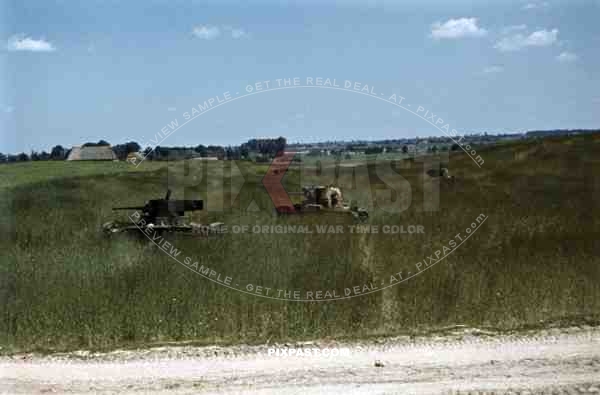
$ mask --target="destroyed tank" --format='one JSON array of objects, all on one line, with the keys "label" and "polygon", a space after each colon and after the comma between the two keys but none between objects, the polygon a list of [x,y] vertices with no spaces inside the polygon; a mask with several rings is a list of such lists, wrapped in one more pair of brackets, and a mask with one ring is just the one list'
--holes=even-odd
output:
[{"label": "destroyed tank", "polygon": [[332,213],[349,214],[356,220],[362,222],[366,221],[369,215],[366,209],[355,206],[351,206],[344,202],[340,188],[336,187],[332,185],[328,186],[320,186],[311,185],[302,187],[302,192],[293,192],[289,195],[296,196],[302,196],[302,203],[296,203],[291,206],[280,206],[275,208],[278,215],[317,213]]},{"label": "destroyed tank", "polygon": [[129,216],[129,221],[114,221],[108,222],[103,225],[103,230],[106,234],[110,234],[126,232],[143,232],[147,234],[171,232],[180,232],[207,236],[208,235],[224,233],[225,224],[217,222],[206,225],[192,222],[185,215],[185,211],[197,211],[203,209],[203,200],[170,200],[171,190],[168,190],[165,198],[149,200],[142,206],[117,207],[112,210],[125,210],[134,211]]}]

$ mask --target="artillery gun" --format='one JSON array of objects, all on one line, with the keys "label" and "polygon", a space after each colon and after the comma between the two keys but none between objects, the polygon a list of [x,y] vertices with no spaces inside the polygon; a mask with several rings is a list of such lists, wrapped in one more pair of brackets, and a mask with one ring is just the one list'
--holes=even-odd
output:
[{"label": "artillery gun", "polygon": [[366,209],[355,206],[351,206],[343,201],[342,193],[340,189],[332,185],[328,186],[320,186],[310,185],[302,187],[302,192],[293,192],[289,195],[296,196],[302,196],[302,203],[294,203],[293,207],[283,206],[277,207],[276,211],[278,215],[314,213],[341,213],[350,214],[356,220],[362,222],[366,221],[369,215]]},{"label": "artillery gun", "polygon": [[143,232],[152,231],[157,233],[172,232],[181,232],[195,234],[206,235],[224,233],[225,224],[218,222],[205,225],[192,222],[185,215],[185,211],[197,211],[203,209],[203,200],[170,200],[171,190],[167,190],[165,198],[149,200],[142,206],[117,207],[112,210],[135,210],[134,214],[129,216],[130,222],[116,221],[108,222],[103,225],[104,233],[111,234],[125,232]]}]

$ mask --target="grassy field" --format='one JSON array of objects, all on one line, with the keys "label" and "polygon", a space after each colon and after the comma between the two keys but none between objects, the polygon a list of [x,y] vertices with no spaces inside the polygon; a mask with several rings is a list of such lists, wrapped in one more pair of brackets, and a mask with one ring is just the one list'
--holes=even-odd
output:
[{"label": "grassy field", "polygon": [[0,167],[0,188],[11,188],[28,184],[43,182],[58,178],[68,178],[89,176],[106,175],[127,172],[146,171],[166,166],[163,162],[144,162],[144,166],[135,167],[128,163],[124,162],[80,162],[74,163],[62,161],[37,161],[35,162],[22,162]]},{"label": "grassy field", "polygon": [[[425,234],[400,235],[380,234],[228,234],[213,240],[168,235],[172,244],[199,263],[233,279],[243,290],[247,284],[286,290],[339,290],[369,283],[387,282],[391,274],[409,271],[466,228],[482,213],[488,218],[466,242],[437,265],[399,285],[359,297],[325,302],[295,302],[254,297],[222,286],[194,274],[148,242],[129,237],[107,238],[100,232],[101,224],[116,217],[110,207],[143,203],[146,199],[162,197],[168,185],[174,188],[174,198],[205,199],[212,210],[193,214],[194,220],[201,222],[222,221],[230,225],[352,224],[350,217],[340,216],[274,218],[270,199],[260,182],[264,169],[256,170],[251,163],[209,163],[207,168],[189,168],[190,163],[143,163],[137,170],[124,163],[31,163],[0,167],[0,219],[2,259],[0,263],[0,344],[2,351],[104,348],[173,341],[222,342],[260,342],[280,340],[381,335],[456,324],[513,329],[548,321],[583,319],[596,320],[600,312],[600,216],[600,141],[598,135],[517,143],[479,150],[486,163],[479,169],[463,152],[450,154],[449,167],[457,182],[449,183],[427,177],[420,162],[393,162],[392,169],[410,183],[392,185],[372,163],[355,169],[341,168],[328,178],[294,169],[283,179],[289,190],[298,190],[304,182],[336,182],[345,188],[347,198],[371,208],[370,225],[423,225]],[[425,202],[439,182],[439,211],[427,211]],[[409,208],[396,214],[381,210],[395,198]],[[218,166],[224,165],[224,194],[218,194]],[[384,180],[401,193],[388,194]],[[223,212],[213,210],[222,200]],[[239,193],[232,191],[243,182]],[[248,206],[261,209],[247,212]]]}]

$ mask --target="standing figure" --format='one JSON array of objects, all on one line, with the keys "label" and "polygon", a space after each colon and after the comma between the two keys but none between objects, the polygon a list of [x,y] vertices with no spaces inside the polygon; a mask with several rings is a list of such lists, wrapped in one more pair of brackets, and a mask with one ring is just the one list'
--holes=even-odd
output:
[{"label": "standing figure", "polygon": [[343,199],[342,194],[340,189],[331,185],[327,188],[326,195],[327,203],[327,207],[331,208],[340,207],[341,207]]}]

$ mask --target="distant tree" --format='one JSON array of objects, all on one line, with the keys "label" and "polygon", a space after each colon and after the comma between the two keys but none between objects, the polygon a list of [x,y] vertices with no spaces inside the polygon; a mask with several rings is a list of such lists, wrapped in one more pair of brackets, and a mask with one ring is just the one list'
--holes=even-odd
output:
[{"label": "distant tree", "polygon": [[48,152],[44,151],[42,151],[39,155],[39,159],[43,161],[45,161],[50,160],[50,154]]},{"label": "distant tree", "polygon": [[435,144],[432,148],[431,146],[431,152],[435,152],[434,153],[438,151],[438,148]]},{"label": "distant tree", "polygon": [[36,161],[40,160],[39,154],[36,151],[32,150],[30,154],[30,160],[32,161]]},{"label": "distant tree", "polygon": [[53,160],[63,160],[66,158],[66,154],[67,152],[65,148],[60,145],[55,145],[52,149],[50,153],[50,159]]},{"label": "distant tree", "polygon": [[282,152],[284,151],[287,144],[287,140],[283,137],[279,137],[274,141],[274,145],[273,150],[274,148],[275,153]]},{"label": "distant tree", "polygon": [[161,160],[161,156],[162,148],[159,146],[157,146],[153,148],[148,147],[147,149],[149,153],[149,157],[153,160]]},{"label": "distant tree", "polygon": [[143,151],[144,155],[147,156],[152,154],[150,153],[154,150],[150,147],[146,147]]},{"label": "distant tree", "polygon": [[408,147],[407,145],[403,145],[402,149],[402,153],[407,154],[408,152]]},{"label": "distant tree", "polygon": [[460,149],[460,148],[459,144],[455,143],[453,145],[452,143],[451,150],[452,151],[456,151]]},{"label": "distant tree", "polygon": [[141,146],[136,142],[132,141],[124,144],[120,144],[113,147],[112,148],[115,153],[115,154],[119,160],[126,160],[128,155],[131,153],[135,152],[139,152],[141,150]]},{"label": "distant tree", "polygon": [[197,152],[202,157],[206,157],[207,155],[207,147],[201,144],[194,148],[195,152]]},{"label": "distant tree", "polygon": [[12,163],[17,162],[18,160],[18,156],[16,155],[9,154],[7,157],[7,162]]},{"label": "distant tree", "polygon": [[127,154],[126,149],[124,144],[120,144],[112,147],[113,151],[118,159],[120,160],[124,160],[127,158]]},{"label": "distant tree", "polygon": [[0,163],[5,163],[7,160],[7,156],[5,154],[1,153],[0,154]]},{"label": "distant tree", "polygon": [[242,145],[239,149],[241,159],[248,159],[249,155],[249,151],[247,146]]},{"label": "distant tree", "polygon": [[225,148],[225,159],[228,160],[235,160],[236,158],[236,152],[238,151],[234,150],[231,146],[227,146],[229,147]]},{"label": "distant tree", "polygon": [[209,145],[207,148],[207,155],[212,157],[216,157],[219,159],[224,159],[225,155],[225,150],[222,146],[217,146]]},{"label": "distant tree", "polygon": [[85,147],[102,146],[110,146],[110,143],[104,140],[101,140],[96,143],[90,142],[85,143],[81,146]]},{"label": "distant tree", "polygon": [[28,161],[30,159],[28,155],[23,152],[17,155],[17,161],[21,162]]},{"label": "distant tree", "polygon": [[134,152],[138,152],[141,150],[141,146],[136,142],[132,141],[127,143],[126,144],[128,152],[129,153]]},{"label": "distant tree", "polygon": [[253,139],[249,140],[245,143],[240,146],[240,150],[246,150],[256,152],[260,154],[265,155],[271,157],[275,157],[279,153],[284,151],[287,144],[287,140],[283,137],[279,137],[275,139]]}]

